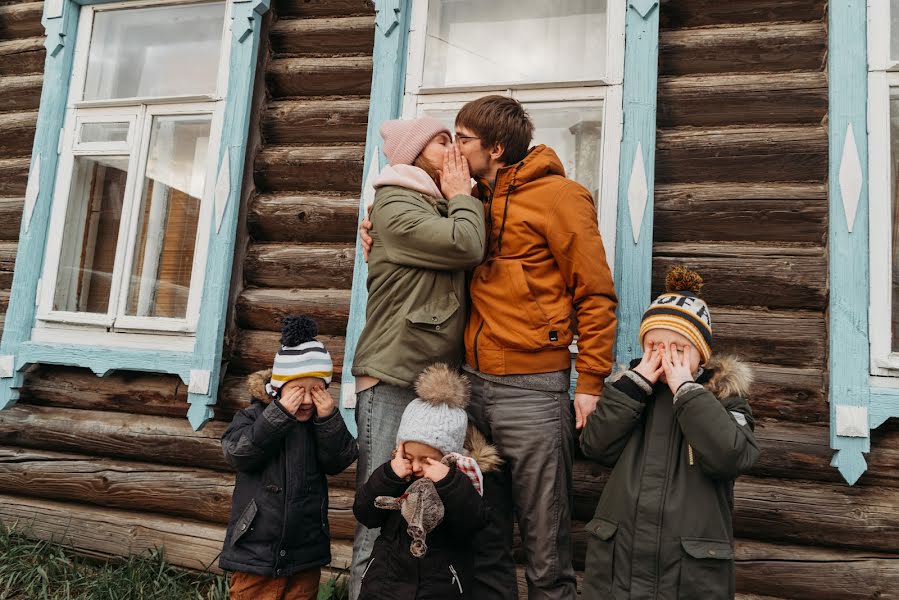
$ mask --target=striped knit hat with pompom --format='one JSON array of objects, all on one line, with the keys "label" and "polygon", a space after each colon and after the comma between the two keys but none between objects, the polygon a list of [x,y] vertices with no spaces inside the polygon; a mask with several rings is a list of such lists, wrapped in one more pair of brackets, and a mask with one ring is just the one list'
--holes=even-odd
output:
[{"label": "striped knit hat with pompom", "polygon": [[267,386],[268,394],[278,395],[282,387],[291,380],[307,377],[316,377],[324,380],[326,386],[331,383],[333,372],[333,365],[330,355],[321,342],[314,339],[317,334],[317,324],[310,318],[302,315],[285,317],[282,327],[281,347],[275,358],[270,382]]},{"label": "striped knit hat with pompom", "polygon": [[676,266],[669,271],[666,278],[666,291],[655,300],[644,313],[640,329],[641,346],[644,336],[652,329],[664,329],[676,332],[686,337],[701,355],[703,364],[708,361],[712,353],[711,345],[713,341],[711,319],[707,304],[698,295],[703,283],[702,277],[682,266]]}]

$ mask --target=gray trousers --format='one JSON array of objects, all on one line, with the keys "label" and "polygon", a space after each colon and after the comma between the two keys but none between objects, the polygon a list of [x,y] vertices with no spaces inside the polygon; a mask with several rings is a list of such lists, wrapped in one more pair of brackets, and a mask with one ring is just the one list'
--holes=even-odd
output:
[{"label": "gray trousers", "polygon": [[485,483],[485,499],[492,508],[492,522],[475,539],[475,580],[472,598],[484,600],[517,598],[515,565],[511,555],[513,531],[513,510],[516,515],[526,559],[526,575],[529,600],[573,600],[576,596],[576,581],[572,561],[571,533],[572,469],[575,435],[572,401],[567,392],[534,391],[487,381],[471,373],[466,373],[471,382],[471,398],[468,411],[470,420],[499,450],[505,462],[504,473]]},{"label": "gray trousers", "polygon": [[[359,455],[357,464],[356,485],[358,489],[368,480],[374,470],[390,460],[392,451],[396,445],[396,437],[404,410],[415,397],[415,391],[410,388],[402,388],[383,383],[379,383],[375,386],[357,394],[356,418]],[[354,539],[352,565],[350,575],[349,596],[350,600],[356,600],[361,589],[362,577],[369,562],[375,541],[379,535],[380,529],[369,529],[357,523]]]}]

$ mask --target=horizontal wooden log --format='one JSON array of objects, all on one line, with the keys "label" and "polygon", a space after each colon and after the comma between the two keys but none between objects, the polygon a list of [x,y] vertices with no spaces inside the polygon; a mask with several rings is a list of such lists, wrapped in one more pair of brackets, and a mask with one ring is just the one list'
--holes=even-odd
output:
[{"label": "horizontal wooden log", "polygon": [[806,242],[823,244],[826,238],[828,211],[826,186],[822,183],[776,183],[747,185],[740,184],[717,183],[713,184],[670,184],[657,186],[655,194],[653,239],[657,242],[704,241]]},{"label": "horizontal wooden log", "polygon": [[288,100],[271,102],[264,113],[262,123],[263,140],[269,144],[328,144],[348,142],[355,143],[365,143],[369,103],[367,99],[350,98],[350,99],[304,100]]},{"label": "horizontal wooden log", "polygon": [[269,37],[273,52],[280,55],[339,55],[358,54],[371,56],[373,48],[375,25],[373,16],[368,16],[309,19],[287,19],[279,20],[272,26]]},{"label": "horizontal wooden log", "polygon": [[43,7],[43,2],[23,2],[0,7],[0,40],[5,40],[41,36],[44,32],[41,22]]},{"label": "horizontal wooden log", "polygon": [[200,431],[193,431],[186,417],[176,418],[39,406],[21,404],[0,412],[0,445],[81,453],[147,462],[198,467],[230,471],[230,466],[224,461],[219,440],[228,423],[212,420]]},{"label": "horizontal wooden log", "polygon": [[683,76],[662,78],[658,84],[658,101],[657,126],[663,128],[686,126],[711,127],[724,125],[789,123],[794,125],[821,123],[827,111],[828,103],[828,87],[824,71],[804,73],[778,73],[723,75]]},{"label": "horizontal wooden log", "polygon": [[20,197],[0,197],[0,240],[5,241],[17,241],[19,236],[22,214],[24,207],[24,198]]},{"label": "horizontal wooden log", "polygon": [[662,30],[659,36],[659,73],[664,76],[706,73],[817,71],[824,69],[827,46],[827,31],[825,22],[803,23],[758,23],[700,29]]},{"label": "horizontal wooden log", "polygon": [[0,499],[0,522],[9,527],[13,526],[30,537],[58,542],[71,547],[80,553],[96,557],[123,556],[164,548],[165,558],[171,564],[192,569],[219,572],[217,558],[224,542],[225,526],[145,513],[85,506],[77,504],[2,495]]},{"label": "horizontal wooden log", "polygon": [[30,75],[23,75],[0,77],[0,112],[17,111],[33,111],[38,109],[43,79],[43,75],[32,74]]},{"label": "horizontal wooden log", "polygon": [[653,295],[663,291],[665,277],[670,267],[681,264],[700,273],[706,282],[703,291],[704,298],[713,306],[755,306],[779,309],[806,309],[820,311],[825,308],[827,295],[827,264],[823,248],[811,246],[764,245],[759,244],[661,243],[654,245],[653,276]]},{"label": "horizontal wooden log", "polygon": [[789,368],[777,365],[754,363],[749,366],[754,372],[756,381],[753,385],[750,399],[754,415],[758,419],[776,419],[792,422],[829,424],[829,405],[826,398],[824,373],[822,369],[806,368]]},{"label": "horizontal wooden log", "polygon": [[370,95],[372,71],[372,60],[370,56],[360,57],[296,58],[277,58],[270,61],[266,75],[266,80],[273,97],[277,99],[304,96],[359,95]]},{"label": "horizontal wooden log", "polygon": [[741,593],[768,594],[795,600],[863,600],[892,597],[899,588],[899,556],[892,554],[827,549],[818,547],[768,544],[747,540],[738,540],[735,549],[737,588]]},{"label": "horizontal wooden log", "polygon": [[[271,368],[274,356],[279,347],[280,333],[273,332],[246,330],[240,330],[237,339],[235,354],[232,360],[232,366],[235,373],[249,373],[260,370]],[[331,355],[334,368],[334,380],[339,382],[342,367],[345,339],[342,337],[321,335],[316,338],[326,347]]]},{"label": "horizontal wooden log", "polygon": [[826,7],[826,0],[730,0],[725,4],[715,0],[691,0],[687,2],[680,0],[662,0],[660,7],[660,25],[666,29],[700,27],[715,25],[757,23],[783,21],[821,21],[825,19]]},{"label": "horizontal wooden log", "polygon": [[251,236],[259,241],[306,243],[353,243],[357,234],[359,203],[358,197],[339,195],[305,195],[299,196],[278,194],[280,195],[260,195],[255,197],[250,205],[248,217],[248,226]]},{"label": "horizontal wooden log", "polygon": [[[228,524],[235,481],[234,474],[194,468],[158,465],[149,463],[103,459],[82,455],[0,446],[0,493],[17,494],[30,497],[123,509],[139,512],[145,511],[213,523]],[[329,523],[333,539],[352,540],[356,523],[352,510],[354,490],[335,486],[329,492]]]},{"label": "horizontal wooden log", "polygon": [[274,5],[275,12],[281,17],[314,18],[329,17],[374,15],[374,4],[368,0],[275,0]]},{"label": "horizontal wooden log", "polygon": [[717,129],[682,128],[659,131],[657,139],[656,168],[656,182],[661,183],[762,182],[793,181],[822,182],[826,180],[828,160],[828,141],[826,128],[818,125],[799,127],[736,127]]},{"label": "horizontal wooden log", "polygon": [[27,181],[30,162],[30,158],[14,158],[10,159],[0,159],[0,196],[19,196],[24,197]]},{"label": "horizontal wooden log", "polygon": [[305,314],[315,319],[320,334],[341,336],[345,334],[351,293],[349,289],[333,290],[291,289],[246,289],[237,300],[236,311],[238,324],[247,329],[274,331],[280,331],[283,318],[293,314]]},{"label": "horizontal wooden log", "polygon": [[23,157],[30,157],[31,154],[37,119],[37,112],[15,112],[13,113],[0,113],[0,154],[6,158]]},{"label": "horizontal wooden log", "polygon": [[283,287],[329,289],[350,289],[352,285],[352,277],[355,247],[345,245],[308,245],[299,246],[288,244],[251,244],[248,249],[244,267],[247,284],[263,287]]},{"label": "horizontal wooden log", "polygon": [[32,38],[14,39],[0,42],[0,76],[32,74],[38,74],[43,72],[45,57],[44,39],[40,37],[30,37]]},{"label": "horizontal wooden log", "polygon": [[358,193],[361,188],[364,149],[361,145],[346,146],[308,147],[268,147],[258,153],[254,166],[256,186],[262,192],[328,191]]},{"label": "horizontal wooden log", "polygon": [[714,312],[714,329],[715,351],[735,354],[749,361],[776,364],[785,366],[825,368],[826,343],[827,339],[824,313],[801,311],[776,311],[718,308]]}]

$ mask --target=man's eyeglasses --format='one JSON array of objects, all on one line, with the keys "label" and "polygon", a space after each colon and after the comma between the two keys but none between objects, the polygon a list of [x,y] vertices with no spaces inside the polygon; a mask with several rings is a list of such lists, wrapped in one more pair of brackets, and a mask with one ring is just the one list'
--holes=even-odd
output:
[{"label": "man's eyeglasses", "polygon": [[455,139],[459,140],[463,143],[464,143],[471,140],[481,139],[479,137],[475,136],[467,136],[456,133],[455,135]]}]

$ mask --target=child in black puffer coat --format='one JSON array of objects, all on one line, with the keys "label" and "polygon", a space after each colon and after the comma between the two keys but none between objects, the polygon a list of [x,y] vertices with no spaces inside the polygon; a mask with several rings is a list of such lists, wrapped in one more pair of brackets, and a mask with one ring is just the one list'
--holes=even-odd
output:
[{"label": "child in black puffer coat", "polygon": [[357,492],[354,507],[354,515],[365,527],[381,529],[362,579],[360,600],[439,600],[467,598],[473,576],[473,537],[488,521],[488,509],[482,498],[484,472],[496,470],[501,463],[497,452],[476,429],[468,427],[465,409],[468,398],[468,381],[445,365],[434,365],[423,372],[416,384],[417,399],[408,404],[402,418],[393,459],[381,466]]}]

